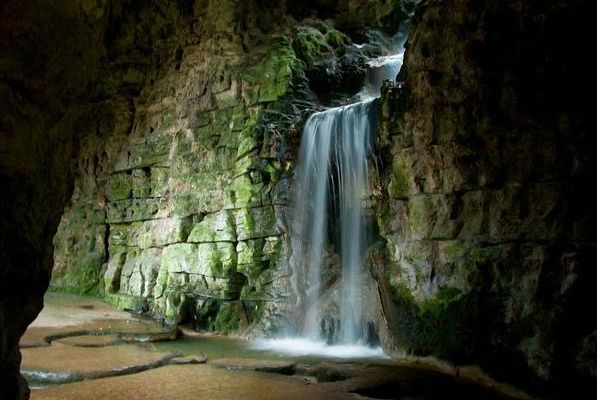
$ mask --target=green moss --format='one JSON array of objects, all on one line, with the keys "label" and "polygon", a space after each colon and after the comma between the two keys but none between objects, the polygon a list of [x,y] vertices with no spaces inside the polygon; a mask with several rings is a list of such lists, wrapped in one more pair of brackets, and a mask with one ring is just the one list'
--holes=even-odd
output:
[{"label": "green moss", "polygon": [[129,148],[131,154],[128,159],[130,168],[143,168],[165,163],[169,155],[172,143],[172,138],[170,134],[164,133],[163,132],[147,136],[144,141],[133,142]]},{"label": "green moss", "polygon": [[414,298],[408,286],[404,283],[397,283],[399,284],[393,286],[394,297],[399,299],[408,303],[414,303]]},{"label": "green moss", "polygon": [[106,294],[100,297],[110,304],[119,309],[124,310],[128,310],[136,312],[142,312],[148,310],[147,300],[141,297],[121,294]]},{"label": "green moss", "polygon": [[[333,52],[333,48],[328,43],[328,37],[318,29],[310,26],[302,26],[297,29],[296,37],[293,42],[293,47],[297,56],[307,64],[311,64],[317,58],[322,56],[327,53]],[[331,34],[330,39],[337,41],[338,39],[336,35]]]},{"label": "green moss", "polygon": [[262,262],[263,254],[263,250],[265,243],[265,239],[260,238],[260,239],[251,240],[240,242],[239,251],[239,259],[243,263],[238,267],[238,271],[246,275],[250,281],[254,281],[264,270]]},{"label": "green moss", "polygon": [[261,321],[265,310],[265,303],[261,301],[254,301],[250,302],[244,302],[244,309],[246,312],[250,323],[255,324]]},{"label": "green moss", "polygon": [[471,332],[475,330],[478,319],[477,306],[479,294],[475,291],[464,292],[455,288],[442,288],[431,298],[421,301],[416,301],[406,287],[398,287],[394,292],[397,296],[396,301],[398,308],[398,318],[401,323],[396,329],[395,334],[402,346],[418,354],[432,354],[444,358],[457,361],[466,360],[468,356],[474,349],[475,344],[470,342],[471,338]]},{"label": "green moss", "polygon": [[410,198],[408,204],[409,208],[408,219],[408,223],[410,227],[411,235],[415,238],[426,238],[430,236],[433,225],[433,222],[431,218],[433,214],[433,205],[430,197],[425,195],[415,196]]},{"label": "green moss", "polygon": [[185,298],[184,294],[175,291],[171,291],[167,293],[165,306],[165,311],[164,315],[166,322],[170,325],[175,325],[182,321],[183,319],[182,311],[184,303]]},{"label": "green moss", "polygon": [[130,174],[124,173],[117,173],[111,176],[107,186],[106,195],[109,200],[114,201],[127,199],[131,198],[132,194],[132,180]]},{"label": "green moss", "polygon": [[302,70],[300,62],[297,58],[291,43],[289,39],[285,37],[278,37],[271,45],[271,50],[263,62],[258,63],[248,66],[241,72],[241,79],[246,82],[251,89],[249,91],[250,103],[252,104],[277,101],[280,97],[286,94],[290,83]]},{"label": "green moss", "polygon": [[253,127],[249,127],[244,129],[239,136],[239,141],[237,151],[237,160],[247,157],[251,153],[259,148],[259,142],[255,137],[253,133]]},{"label": "green moss", "polygon": [[[257,200],[260,201],[259,188],[252,184],[248,174],[242,174],[234,179],[230,186],[234,196],[234,200],[233,204],[237,207],[247,206],[251,204],[254,197],[257,197]],[[248,161],[250,162],[250,158]]]},{"label": "green moss", "polygon": [[240,302],[224,302],[221,306],[217,315],[215,321],[214,327],[216,331],[223,332],[230,332],[238,330],[240,326],[242,307],[238,307]]},{"label": "green moss", "polygon": [[62,293],[66,293],[71,294],[88,297],[98,298],[102,298],[103,294],[103,289],[99,286],[100,285],[86,288],[82,288],[74,286],[59,286],[52,281],[48,289],[49,292]]},{"label": "green moss", "polygon": [[254,233],[255,229],[255,221],[251,213],[249,208],[245,207],[238,211],[236,220],[237,232],[242,231],[246,237],[250,237]]},{"label": "green moss", "polygon": [[202,111],[197,111],[196,116],[195,122],[197,127],[204,127],[212,123],[212,115],[211,111],[206,111],[200,110]]},{"label": "green moss", "polygon": [[212,135],[215,134],[219,136],[218,146],[223,146],[233,149],[237,149],[239,145],[239,136],[238,132],[245,124],[245,112],[243,107],[234,106],[236,107],[221,108],[215,112],[215,121],[207,127]]},{"label": "green moss", "polygon": [[451,305],[458,302],[459,298],[464,294],[460,289],[449,287],[441,289],[433,298],[422,303],[419,308],[421,316],[431,319],[441,319],[449,310]]},{"label": "green moss", "polygon": [[151,174],[150,183],[152,196],[156,197],[160,197],[165,196],[168,191],[168,181],[170,174],[170,168],[151,168]]},{"label": "green moss", "polygon": [[160,130],[164,131],[168,129],[174,125],[178,118],[176,111],[177,110],[167,110],[162,113],[161,118],[160,125],[159,123]]},{"label": "green moss", "polygon": [[390,177],[390,182],[388,188],[388,193],[391,198],[406,198],[409,196],[411,189],[410,175],[408,170],[403,164],[394,163],[392,166],[392,171]]},{"label": "green moss", "polygon": [[212,246],[209,262],[209,267],[211,276],[218,277],[226,277],[231,272],[236,271],[237,259],[237,255],[235,245],[232,243],[222,242],[211,244]]},{"label": "green moss", "polygon": [[218,93],[214,95],[217,106],[220,109],[224,109],[236,106],[241,102],[241,100],[234,91],[229,90],[221,93]]},{"label": "green moss", "polygon": [[416,268],[415,271],[415,275],[416,285],[419,287],[424,284],[425,284],[430,281],[429,272],[427,269],[421,268]]},{"label": "green moss", "polygon": [[[179,130],[175,135],[175,141],[174,139],[175,147],[175,154],[178,155],[188,153],[191,149],[192,142],[184,130]],[[204,127],[200,127],[194,131],[195,139],[202,136],[204,132],[208,132],[208,129]]]},{"label": "green moss", "polygon": [[441,247],[442,255],[445,260],[458,260],[462,258],[466,251],[466,247],[463,242],[455,240],[454,241],[450,241],[446,243]]},{"label": "green moss", "polygon": [[[478,349],[492,346],[487,342],[498,336],[500,329],[508,329],[503,326],[504,317],[501,313],[503,302],[511,291],[512,277],[508,272],[499,268],[508,252],[508,246],[496,246],[480,247],[476,244],[463,241],[449,241],[440,245],[439,250],[440,269],[438,272],[450,286],[441,287],[429,295],[422,296],[420,290],[411,289],[405,281],[392,282],[392,293],[396,306],[397,320],[401,323],[394,326],[394,334],[398,341],[399,345],[417,354],[424,355],[430,354],[457,362],[467,362]],[[416,288],[421,289],[420,283]]]},{"label": "green moss", "polygon": [[161,298],[163,295],[167,286],[168,280],[169,279],[168,264],[163,262],[163,258],[159,268],[158,273],[156,280],[156,284],[154,288],[154,298]]},{"label": "green moss", "polygon": [[223,210],[216,213],[208,214],[194,224],[190,233],[187,239],[188,242],[197,242],[230,241],[236,241],[236,235],[233,217],[230,212],[226,210]]},{"label": "green moss", "polygon": [[328,44],[332,48],[337,51],[341,49],[346,45],[347,37],[341,32],[335,29],[329,29],[325,35],[325,39]]},{"label": "green moss", "polygon": [[72,266],[66,270],[54,271],[52,282],[53,290],[63,292],[82,295],[96,295],[102,292],[101,276],[103,261],[103,253],[95,252],[86,253],[82,259],[77,262],[76,266]]},{"label": "green moss", "polygon": [[148,169],[136,169],[132,171],[132,191],[133,197],[140,198],[151,197],[151,169],[147,168]]}]

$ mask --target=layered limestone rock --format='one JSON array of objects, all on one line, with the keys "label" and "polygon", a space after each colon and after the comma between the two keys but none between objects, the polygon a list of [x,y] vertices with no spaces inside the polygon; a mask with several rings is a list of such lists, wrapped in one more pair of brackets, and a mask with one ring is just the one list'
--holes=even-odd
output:
[{"label": "layered limestone rock", "polygon": [[[207,37],[171,38],[170,58],[154,72],[130,67],[117,80],[137,79],[144,82],[134,100],[113,105],[114,123],[98,127],[97,132],[84,138],[77,162],[74,194],[64,213],[54,241],[56,247],[52,289],[102,296],[122,308],[148,313],[168,324],[190,323],[197,329],[244,332],[256,326],[262,332],[281,328],[291,302],[288,225],[293,165],[306,110],[318,109],[317,97],[333,89],[335,101],[344,101],[359,90],[365,77],[365,50],[353,45],[348,36],[333,27],[333,22],[310,18],[297,23],[291,15],[276,14],[279,24],[259,28],[250,24],[265,23],[264,11],[256,6],[221,6],[198,13]],[[338,24],[356,32],[367,17],[370,25],[384,19],[404,18],[405,8],[388,2],[361,21],[350,19],[358,1],[339,12]],[[127,24],[119,35],[128,38],[139,33]],[[321,68],[325,60],[338,68]],[[214,28],[207,21],[220,21]],[[237,19],[249,27],[235,25]],[[121,63],[130,61],[123,53]]]},{"label": "layered limestone rock", "polygon": [[[313,60],[335,51],[322,37],[334,41],[336,47],[348,46],[347,36],[318,21],[315,27],[307,26],[280,32],[246,54],[235,40],[220,39],[176,49],[181,56],[168,72],[143,88],[134,105],[134,115],[121,111],[131,119],[109,135],[96,135],[87,137],[78,160],[75,192],[64,214],[54,241],[56,248],[52,285],[56,289],[100,295],[121,307],[140,312],[148,312],[169,324],[192,322],[196,328],[223,331],[238,330],[260,322],[265,308],[272,310],[284,306],[290,294],[287,285],[287,216],[292,164],[298,140],[301,110],[317,106],[305,82],[304,69]],[[294,51],[300,49],[301,59]]]},{"label": "layered limestone rock", "polygon": [[[64,215],[55,239],[56,251],[53,284],[58,288],[86,292],[106,293],[111,300],[124,307],[140,311],[152,310],[170,323],[178,323],[194,307],[217,312],[219,301],[238,300],[247,276],[242,276],[236,271],[249,263],[253,268],[250,283],[254,298],[258,300],[263,291],[261,287],[272,280],[267,273],[271,256],[281,232],[275,221],[285,204],[277,181],[289,168],[279,147],[284,144],[274,131],[259,123],[267,112],[264,108],[286,93],[293,76],[300,69],[290,41],[280,37],[279,42],[247,56],[230,42],[224,52],[217,49],[214,42],[181,48],[182,58],[171,72],[145,88],[135,103],[135,115],[123,131],[113,133],[107,141],[97,136],[88,138],[84,152],[79,161],[75,193]],[[206,54],[212,54],[209,60],[203,60]],[[95,163],[92,171],[85,167]]]},{"label": "layered limestone rock", "polygon": [[391,331],[386,346],[421,354],[432,354],[461,363],[478,362],[497,375],[522,382],[558,382],[582,390],[595,384],[594,341],[597,318],[586,307],[597,300],[588,283],[594,280],[597,252],[594,231],[595,197],[586,184],[595,174],[596,139],[590,134],[587,107],[576,97],[595,81],[580,62],[589,24],[582,9],[553,0],[534,6],[518,2],[453,0],[423,4],[413,22],[404,68],[396,86],[385,86],[382,101],[382,119],[379,143],[383,165],[376,206],[382,241],[370,252]]},{"label": "layered limestone rock", "polygon": [[[4,0],[0,9],[0,398],[26,398],[27,387],[19,374],[18,338],[40,310],[52,267],[55,288],[103,296],[123,308],[149,312],[171,323],[190,321],[198,328],[238,332],[251,325],[265,331],[276,329],[286,310],[288,261],[287,214],[291,197],[292,167],[305,110],[315,107],[316,99],[333,105],[352,95],[362,75],[363,55],[376,54],[375,45],[355,53],[345,33],[361,44],[368,39],[363,27],[396,27],[413,2],[354,0],[324,1],[149,1],[76,0],[67,2]],[[548,1],[544,2],[447,0],[423,2],[414,21],[401,85],[385,88],[381,106],[379,182],[372,192],[379,234],[368,254],[388,323],[379,336],[387,350],[436,355],[458,362],[479,363],[500,377],[527,382],[575,385],[580,389],[594,387],[597,322],[587,308],[596,302],[590,285],[595,279],[595,198],[590,191],[595,172],[595,139],[589,134],[589,103],[580,100],[592,91],[594,80],[580,52],[589,48],[591,9],[582,2]]]},{"label": "layered limestone rock", "polygon": [[[306,17],[337,19],[356,33],[368,18],[378,25],[398,16],[389,1],[366,8],[364,0],[294,2],[226,1],[99,1],[77,0],[67,2],[4,0],[0,5],[0,219],[3,228],[0,232],[0,384],[2,398],[25,398],[27,389],[19,374],[18,338],[40,310],[53,263],[52,241],[64,207],[73,194],[60,229],[55,276],[57,284],[92,293],[107,285],[108,292],[129,294],[115,298],[125,306],[140,293],[147,296],[161,266],[161,246],[185,244],[192,230],[221,210],[232,211],[236,242],[209,238],[197,231],[189,246],[218,248],[235,242],[236,261],[218,260],[212,277],[224,277],[229,265],[255,265],[247,259],[259,259],[261,267],[246,275],[257,292],[257,277],[267,268],[279,234],[271,225],[258,226],[249,219],[265,213],[274,219],[277,206],[267,196],[274,190],[271,176],[283,173],[286,166],[274,155],[287,151],[277,132],[266,130],[269,121],[278,122],[279,115],[265,112],[286,92],[294,71],[285,52],[292,48],[279,34],[292,32],[295,22]],[[201,182],[193,172],[221,163],[221,173],[208,176]],[[109,234],[113,224],[114,232],[138,238],[138,245],[122,246],[122,236]],[[201,186],[202,199],[183,194]],[[225,196],[216,198],[221,182],[228,184]],[[68,265],[78,264],[81,273],[68,275]],[[108,284],[99,281],[110,265]],[[169,185],[173,170],[182,175]],[[200,129],[211,123],[219,129]],[[155,233],[140,234],[145,228]],[[166,278],[163,289],[171,288]],[[209,147],[213,154],[202,154]]]}]

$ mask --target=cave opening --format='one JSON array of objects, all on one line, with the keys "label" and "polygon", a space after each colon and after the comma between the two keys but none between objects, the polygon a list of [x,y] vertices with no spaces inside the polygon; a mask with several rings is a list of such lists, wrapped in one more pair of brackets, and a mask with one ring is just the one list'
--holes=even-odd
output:
[{"label": "cave opening", "polygon": [[[583,311],[597,300],[591,286],[596,274],[595,197],[590,184],[596,172],[597,146],[586,96],[596,85],[584,56],[589,47],[591,6],[584,2],[492,0],[394,1],[343,0],[218,2],[210,0],[124,2],[112,0],[59,2],[6,0],[0,3],[0,386],[0,399],[121,398],[136,392],[140,398],[261,398],[440,398],[448,394],[464,398],[590,398],[595,392],[597,318]],[[302,217],[296,199],[312,190],[296,180],[303,166],[298,151],[313,124],[334,126],[331,115],[353,112],[366,94],[374,98],[339,136],[356,137],[360,120],[373,120],[366,142],[376,155],[364,158],[365,172],[356,170],[363,159],[349,159],[341,169],[342,150],[324,161],[321,213]],[[342,178],[360,174],[368,193],[342,207]],[[316,249],[320,260],[307,260],[304,271],[316,266],[317,285],[311,285],[292,261]],[[321,224],[302,247],[292,244],[297,219],[303,225]],[[367,354],[330,352],[329,344],[348,345],[366,343]],[[348,284],[347,265],[360,265],[368,277]],[[405,21],[411,25],[403,57],[388,38],[406,40]],[[358,224],[342,224],[359,202]],[[382,78],[389,64],[398,62],[405,67]],[[143,383],[148,380],[164,382],[169,393]],[[318,309],[311,317],[296,309]],[[320,342],[306,342],[311,330]],[[300,331],[300,341],[288,340]]]}]

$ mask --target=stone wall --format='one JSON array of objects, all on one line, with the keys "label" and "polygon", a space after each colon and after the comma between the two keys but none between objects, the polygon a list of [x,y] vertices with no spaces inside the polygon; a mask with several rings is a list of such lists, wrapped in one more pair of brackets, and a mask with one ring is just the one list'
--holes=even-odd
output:
[{"label": "stone wall", "polygon": [[221,302],[241,300],[256,302],[268,300],[264,286],[272,284],[271,272],[275,265],[272,255],[279,246],[281,230],[277,221],[285,204],[282,178],[289,166],[282,151],[287,141],[264,123],[269,107],[286,94],[294,76],[302,71],[290,42],[284,37],[277,37],[244,55],[239,43],[220,38],[176,48],[178,56],[166,67],[170,70],[144,88],[134,102],[134,114],[126,108],[119,113],[129,117],[128,123],[117,124],[120,131],[87,137],[77,162],[75,192],[64,214],[55,239],[56,252],[52,284],[56,289],[103,295],[119,306],[137,311],[148,311],[172,324],[197,314],[203,327],[230,331],[216,315]]},{"label": "stone wall", "polygon": [[[252,212],[275,215],[268,191],[272,189],[271,176],[282,173],[286,167],[267,152],[279,145],[277,134],[266,133],[267,121],[278,119],[277,114],[268,116],[263,105],[273,103],[286,89],[294,70],[285,64],[287,44],[276,37],[305,17],[343,18],[343,24],[356,32],[367,18],[378,25],[397,16],[390,1],[368,7],[369,18],[358,14],[366,0],[328,1],[287,2],[187,0],[142,2],[102,0],[28,1],[5,0],[0,3],[0,270],[0,392],[2,399],[26,398],[28,389],[19,374],[18,338],[41,309],[54,259],[52,241],[65,206],[73,194],[60,229],[55,278],[68,286],[67,263],[76,259],[82,273],[70,276],[77,287],[90,290],[99,283],[98,273],[109,259],[111,249],[120,256],[110,266],[110,275],[134,276],[130,288],[124,280],[111,279],[108,291],[136,295],[153,279],[153,269],[140,270],[138,260],[157,262],[160,244],[177,244],[196,227],[193,243],[177,246],[218,247],[201,234],[201,222],[220,218],[216,211],[232,206],[244,230],[234,228],[238,239],[245,242],[237,252],[236,264],[263,258],[265,269],[268,255],[277,235],[270,219],[266,228],[251,224]],[[208,191],[200,203],[182,194],[188,187],[206,184],[216,192],[221,181],[235,182],[234,199],[229,194],[212,205]],[[191,171],[222,162],[222,173],[206,183],[195,180]],[[109,227],[142,240],[128,250]],[[257,155],[252,143],[255,135],[269,139],[262,155]],[[152,219],[158,227],[172,233],[142,234]],[[204,158],[194,154],[209,145],[221,149]],[[173,186],[169,186],[170,171],[175,169],[185,175]],[[225,255],[211,275],[224,274]],[[213,135],[201,129],[208,123],[219,124]],[[253,71],[254,75],[238,75],[241,66]],[[164,146],[164,139],[177,146]],[[250,155],[238,154],[243,147]],[[164,269],[165,289],[169,288]]]},{"label": "stone wall", "polygon": [[[291,193],[290,176],[304,110],[312,108],[320,87],[309,85],[303,77],[327,71],[316,60],[345,56],[347,40],[340,30],[363,42],[365,26],[395,27],[411,2],[356,0],[294,2],[232,1],[29,1],[6,0],[0,3],[0,376],[0,398],[27,398],[27,388],[19,374],[18,338],[40,310],[52,267],[56,288],[104,296],[124,308],[149,311],[171,323],[186,319],[201,328],[239,331],[255,321],[274,321],[283,314],[285,292],[286,210]],[[591,286],[595,277],[594,182],[596,145],[588,123],[595,76],[582,54],[590,49],[591,7],[581,0],[544,2],[445,0],[423,2],[413,23],[401,85],[384,89],[380,135],[380,179],[373,191],[379,235],[368,256],[378,285],[388,329],[380,338],[389,350],[435,355],[460,363],[478,363],[499,377],[545,388],[594,388],[597,320],[587,308],[596,302]],[[336,88],[355,85],[336,76],[322,76],[319,82],[334,82]]]},{"label": "stone wall", "polygon": [[567,389],[582,390],[595,383],[595,342],[597,319],[588,306],[597,300],[590,284],[596,277],[595,196],[590,187],[595,175],[596,141],[590,130],[587,105],[580,100],[595,80],[580,60],[587,44],[589,22],[582,6],[554,0],[535,4],[513,1],[427,1],[418,9],[408,43],[405,65],[397,85],[384,88],[379,144],[384,166],[377,199],[378,220],[383,240],[371,253],[392,335],[385,346],[420,354],[431,354],[460,363],[478,363],[499,377],[526,383],[533,382],[548,392],[545,382],[557,382]]},{"label": "stone wall", "polygon": [[[330,73],[311,66],[323,58],[345,57],[343,63],[364,64],[365,58],[346,36],[326,22],[310,19],[300,24],[289,22],[244,44],[233,27],[230,34],[169,47],[175,53],[145,84],[132,102],[122,102],[110,111],[116,120],[84,138],[77,162],[74,193],[66,209],[54,239],[55,249],[52,289],[101,296],[119,307],[149,314],[170,324],[191,323],[196,329],[243,332],[257,326],[261,333],[281,326],[291,299],[288,262],[289,247],[288,228],[292,173],[305,112],[317,108],[316,94],[311,91],[307,76]],[[337,80],[339,88],[349,79],[338,69],[339,77],[325,76]],[[126,76],[139,77],[142,71],[127,70]],[[359,82],[351,90],[356,91],[361,87]],[[105,124],[105,116],[98,117]]]}]

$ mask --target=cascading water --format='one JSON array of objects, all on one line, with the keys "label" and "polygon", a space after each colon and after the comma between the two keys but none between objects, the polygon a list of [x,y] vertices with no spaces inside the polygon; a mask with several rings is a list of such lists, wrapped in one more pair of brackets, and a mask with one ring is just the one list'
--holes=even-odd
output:
[{"label": "cascading water", "polygon": [[365,238],[362,201],[368,191],[367,176],[367,157],[371,155],[370,114],[371,99],[356,104],[335,108],[313,114],[306,123],[299,157],[296,188],[297,192],[292,237],[292,245],[295,252],[293,282],[296,292],[300,293],[301,282],[306,282],[305,294],[299,301],[303,308],[303,321],[300,329],[302,336],[314,339],[320,339],[320,313],[318,308],[321,296],[322,269],[325,263],[325,249],[329,216],[328,204],[330,200],[337,206],[340,225],[342,276],[340,314],[342,343],[357,343],[362,336],[360,331],[361,311],[358,288],[361,276],[364,272],[363,257]]},{"label": "cascading water", "polygon": [[[395,42],[394,54],[370,60],[368,81],[359,94],[360,102],[315,113],[307,120],[303,132],[295,182],[295,206],[291,234],[291,245],[293,252],[291,263],[293,271],[291,284],[296,298],[298,315],[294,334],[301,338],[258,342],[256,346],[295,354],[322,353],[323,341],[336,343],[334,356],[379,356],[384,354],[380,348],[368,348],[364,346],[366,332],[363,311],[362,287],[364,279],[370,278],[364,259],[367,245],[364,202],[369,192],[368,175],[368,162],[373,158],[372,113],[374,98],[379,96],[382,82],[386,79],[394,79],[402,66],[404,36]],[[326,278],[328,266],[328,231],[337,232],[339,236],[341,275],[335,303],[338,314],[327,327],[322,308],[322,295],[330,283]]]}]

